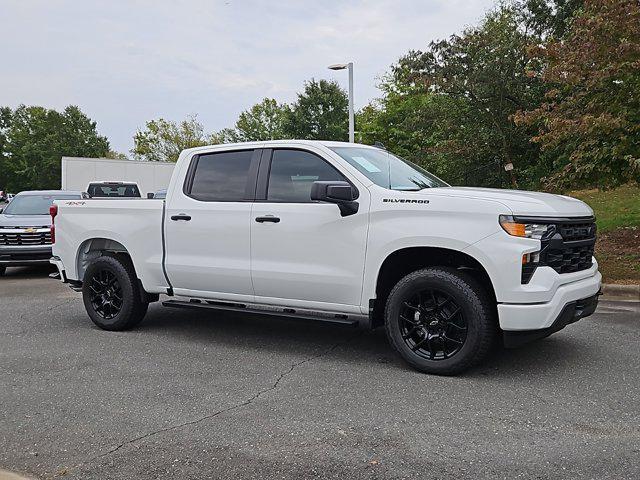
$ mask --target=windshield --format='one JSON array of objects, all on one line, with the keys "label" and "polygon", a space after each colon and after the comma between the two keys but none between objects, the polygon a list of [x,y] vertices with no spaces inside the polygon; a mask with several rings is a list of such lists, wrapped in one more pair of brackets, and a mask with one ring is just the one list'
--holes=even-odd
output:
[{"label": "windshield", "polygon": [[88,192],[91,197],[140,197],[140,191],[136,185],[128,184],[129,185],[121,184],[91,184],[88,188]]},{"label": "windshield", "polygon": [[80,195],[60,194],[61,195],[55,194],[51,195],[18,195],[8,204],[3,213],[9,215],[48,215],[50,206],[54,200],[67,200],[80,198]]},{"label": "windshield", "polygon": [[353,147],[336,147],[331,149],[339,155],[377,185],[391,190],[410,191],[417,191],[426,188],[445,187],[449,185],[417,165],[410,162],[381,149]]}]

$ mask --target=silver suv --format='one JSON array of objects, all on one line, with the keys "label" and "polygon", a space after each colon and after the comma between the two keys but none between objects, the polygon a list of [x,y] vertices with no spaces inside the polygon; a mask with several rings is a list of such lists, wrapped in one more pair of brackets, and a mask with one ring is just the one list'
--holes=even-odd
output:
[{"label": "silver suv", "polygon": [[17,194],[4,209],[0,208],[0,275],[4,274],[8,266],[27,266],[37,264],[47,264],[51,256],[51,218],[49,214],[49,207],[54,200],[62,199],[68,200],[88,198],[87,193],[72,191],[50,190],[48,191],[27,191]]}]

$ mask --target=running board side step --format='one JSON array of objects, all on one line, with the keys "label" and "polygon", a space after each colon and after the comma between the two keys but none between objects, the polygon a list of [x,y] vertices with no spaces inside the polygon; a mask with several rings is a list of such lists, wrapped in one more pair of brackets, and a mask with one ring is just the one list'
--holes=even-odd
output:
[{"label": "running board side step", "polygon": [[161,303],[164,307],[191,309],[200,309],[230,312],[235,312],[286,318],[305,320],[319,321],[336,325],[341,325],[355,327],[359,325],[359,319],[367,319],[363,316],[340,314],[334,314],[326,312],[319,312],[307,310],[298,310],[290,308],[281,308],[268,306],[258,307],[235,303],[204,301],[193,299],[189,301],[173,300],[168,300]]}]

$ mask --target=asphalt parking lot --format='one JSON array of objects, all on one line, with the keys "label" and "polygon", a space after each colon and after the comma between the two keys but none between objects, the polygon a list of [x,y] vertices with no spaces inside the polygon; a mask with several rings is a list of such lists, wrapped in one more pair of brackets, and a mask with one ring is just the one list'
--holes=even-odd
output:
[{"label": "asphalt parking lot", "polygon": [[291,478],[640,478],[640,310],[637,303],[603,303],[595,315],[549,338],[517,350],[497,352],[487,364],[457,378],[428,376],[411,371],[390,349],[382,333],[289,320],[163,309],[153,304],[143,324],[135,332],[111,333],[98,330],[87,318],[79,295],[47,276],[48,270],[10,269],[0,283],[0,467],[40,478],[116,479]]}]

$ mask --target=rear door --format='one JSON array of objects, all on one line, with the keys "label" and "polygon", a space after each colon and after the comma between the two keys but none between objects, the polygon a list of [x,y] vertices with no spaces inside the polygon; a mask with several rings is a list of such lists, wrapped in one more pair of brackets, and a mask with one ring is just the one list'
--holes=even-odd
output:
[{"label": "rear door", "polygon": [[359,311],[368,223],[369,191],[363,187],[359,189],[359,209],[356,214],[343,217],[337,205],[310,201],[311,184],[315,181],[346,181],[355,185],[317,152],[300,149],[283,148],[263,151],[251,223],[252,278],[257,302],[344,311]]},{"label": "rear door", "polygon": [[177,295],[196,296],[224,299],[253,300],[253,292],[250,271],[250,244],[251,204],[255,191],[255,181],[259,160],[259,150],[244,149],[240,150],[207,153],[194,156],[191,160],[184,185],[175,187],[169,200],[165,219],[166,245],[166,268],[169,279]]}]

